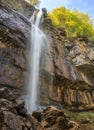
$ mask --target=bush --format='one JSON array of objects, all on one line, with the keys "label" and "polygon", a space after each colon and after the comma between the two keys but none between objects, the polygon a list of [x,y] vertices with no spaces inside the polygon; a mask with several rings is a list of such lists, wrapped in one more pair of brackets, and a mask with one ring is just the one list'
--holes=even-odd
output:
[{"label": "bush", "polygon": [[72,12],[64,7],[59,7],[61,8],[57,8],[53,10],[53,11],[48,14],[50,18],[51,18],[54,25],[54,26],[58,27],[62,27],[65,28],[67,35],[67,37],[85,37],[90,41],[94,41],[94,25],[93,21],[94,19],[91,19],[87,14],[79,12],[76,10],[72,11]]}]

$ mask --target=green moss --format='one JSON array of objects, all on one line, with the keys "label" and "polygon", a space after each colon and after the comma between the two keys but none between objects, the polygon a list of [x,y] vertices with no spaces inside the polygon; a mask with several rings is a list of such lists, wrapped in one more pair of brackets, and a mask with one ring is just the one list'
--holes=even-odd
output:
[{"label": "green moss", "polygon": [[71,118],[71,120],[78,122],[79,126],[80,126],[81,130],[94,130],[94,111],[90,111],[80,112],[72,112],[65,109],[63,109],[66,114]]}]

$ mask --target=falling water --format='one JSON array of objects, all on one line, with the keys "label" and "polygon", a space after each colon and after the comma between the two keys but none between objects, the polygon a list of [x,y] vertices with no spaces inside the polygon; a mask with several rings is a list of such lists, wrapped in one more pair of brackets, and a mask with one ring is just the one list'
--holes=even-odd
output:
[{"label": "falling water", "polygon": [[37,109],[38,102],[39,96],[39,77],[40,61],[41,52],[43,48],[43,47],[47,40],[45,35],[40,28],[40,25],[42,21],[43,15],[43,14],[42,10],[40,10],[37,15],[37,17],[35,12],[33,15],[30,19],[31,25],[32,23],[31,34],[31,40],[30,55],[30,74],[29,78],[28,91],[28,95],[26,101],[26,106],[29,113],[30,113],[34,110]]}]

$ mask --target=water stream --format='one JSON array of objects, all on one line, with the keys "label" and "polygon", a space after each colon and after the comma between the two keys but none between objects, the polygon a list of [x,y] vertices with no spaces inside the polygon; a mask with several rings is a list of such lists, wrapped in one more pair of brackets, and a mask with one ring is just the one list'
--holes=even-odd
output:
[{"label": "water stream", "polygon": [[32,111],[37,109],[37,107],[39,99],[40,94],[39,91],[39,74],[40,64],[40,60],[41,52],[44,46],[46,46],[43,44],[45,44],[47,40],[45,35],[41,29],[40,28],[41,23],[43,19],[43,13],[41,9],[37,14],[37,16],[35,11],[33,15],[30,19],[31,25],[32,23],[31,34],[31,38],[30,42],[31,40],[30,51],[30,72],[28,86],[28,94],[26,100],[26,107],[29,113],[32,113]]}]

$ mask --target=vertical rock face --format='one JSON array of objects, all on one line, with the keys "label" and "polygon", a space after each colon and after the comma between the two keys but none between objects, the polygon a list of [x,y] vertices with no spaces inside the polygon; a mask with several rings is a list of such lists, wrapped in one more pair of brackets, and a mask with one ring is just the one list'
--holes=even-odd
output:
[{"label": "vertical rock face", "polygon": [[2,2],[5,6],[9,5],[11,7],[17,10],[18,11],[20,11],[18,12],[29,18],[32,16],[34,10],[35,10],[34,6],[30,5],[30,4],[23,0],[15,0],[17,1],[13,0],[0,0],[0,4]]},{"label": "vertical rock face", "polygon": [[[46,76],[44,76],[44,81],[43,84],[45,84],[45,86],[44,88],[42,84],[42,89],[45,88],[43,89],[47,88],[46,92],[46,96],[49,95],[48,98],[52,100],[52,101],[56,101],[61,103],[69,108],[74,109],[83,110],[90,109],[94,109],[94,95],[93,97],[94,89],[94,62],[93,64],[94,58],[94,47],[93,43],[90,43],[84,39],[80,38],[67,40],[65,36],[66,35],[64,30],[62,29],[56,29],[51,23],[50,19],[46,17],[42,26],[45,31],[48,35],[50,44],[51,44],[51,48],[50,52],[52,59],[52,64],[51,66],[48,62],[49,70],[51,71],[47,71],[46,67],[44,67],[44,72],[48,74],[51,80],[52,77],[53,81],[51,85],[48,85],[48,81],[46,80],[45,79]],[[49,55],[46,55],[46,59],[50,59]]]},{"label": "vertical rock face", "polygon": [[[94,108],[94,45],[82,39],[77,39],[67,40],[65,31],[61,28],[57,29],[51,24],[51,20],[46,16],[46,11],[44,8],[45,16],[44,22],[42,27],[47,35],[50,43],[51,48],[50,46],[49,52],[42,53],[41,60],[42,58],[41,65],[42,66],[40,70],[41,71],[40,80],[41,94],[41,98],[46,100],[42,103],[49,103],[49,99],[50,100],[61,103],[66,106],[70,108],[77,109],[77,108],[82,110],[85,109],[90,109]],[[10,88],[15,88],[11,90],[19,90],[16,88],[21,88],[24,86],[25,76],[27,75],[27,71],[26,69],[28,62],[28,56],[26,51],[27,45],[29,49],[30,30],[31,26],[28,20],[28,19],[33,12],[34,11],[34,7],[28,5],[21,2],[19,3],[20,7],[18,6],[17,5],[18,0],[16,1],[15,6],[13,5],[13,4],[14,0],[5,0],[7,1],[1,0],[0,3],[0,87],[2,87],[6,86]],[[14,6],[16,8],[15,9],[12,7]]]},{"label": "vertical rock face", "polygon": [[16,88],[21,88],[24,86],[24,82],[25,78],[27,71],[26,73],[27,61],[27,55],[26,51],[27,45],[29,45],[30,27],[31,27],[30,22],[29,24],[28,19],[11,6],[10,5],[9,3],[5,4],[7,2],[2,0],[0,2],[0,87],[6,86],[11,88],[18,89]]},{"label": "vertical rock face", "polygon": [[[24,106],[24,101],[16,99],[15,95],[20,93],[20,89],[23,88],[25,79],[27,76],[28,70],[27,72],[28,60],[28,53],[27,53],[29,46],[30,33],[30,29],[32,25],[29,23],[28,18],[34,11],[34,7],[30,6],[27,4],[27,8],[25,8],[24,1],[22,4],[19,0],[13,1],[15,0],[0,0],[0,130],[37,130],[50,129],[59,130],[57,129],[66,130],[80,130],[79,126],[76,122],[70,121],[69,117],[65,115],[63,111],[57,109],[52,107],[47,108],[42,111],[34,112],[32,116],[30,116]],[[46,11],[47,10],[43,9],[45,13],[44,15],[45,17],[43,25],[44,29],[46,29],[45,33],[48,34],[48,38],[51,46],[49,50],[41,55],[42,60],[41,61],[41,67],[40,71],[41,73],[40,78],[41,96],[44,101],[43,103],[49,103],[49,100],[55,101],[60,103],[70,108],[82,110],[85,109],[94,109],[94,82],[93,63],[94,59],[93,50],[93,44],[89,43],[85,44],[86,42],[77,40],[73,40],[73,44],[70,44],[71,41],[66,41],[65,35],[65,31],[62,29],[57,29],[51,25],[51,21],[46,17]],[[80,42],[86,49],[83,54],[80,46]],[[74,49],[79,47],[78,52]],[[17,1],[21,7],[17,6]],[[84,57],[81,59],[78,57]],[[88,57],[88,62],[86,58],[86,57]]]}]

